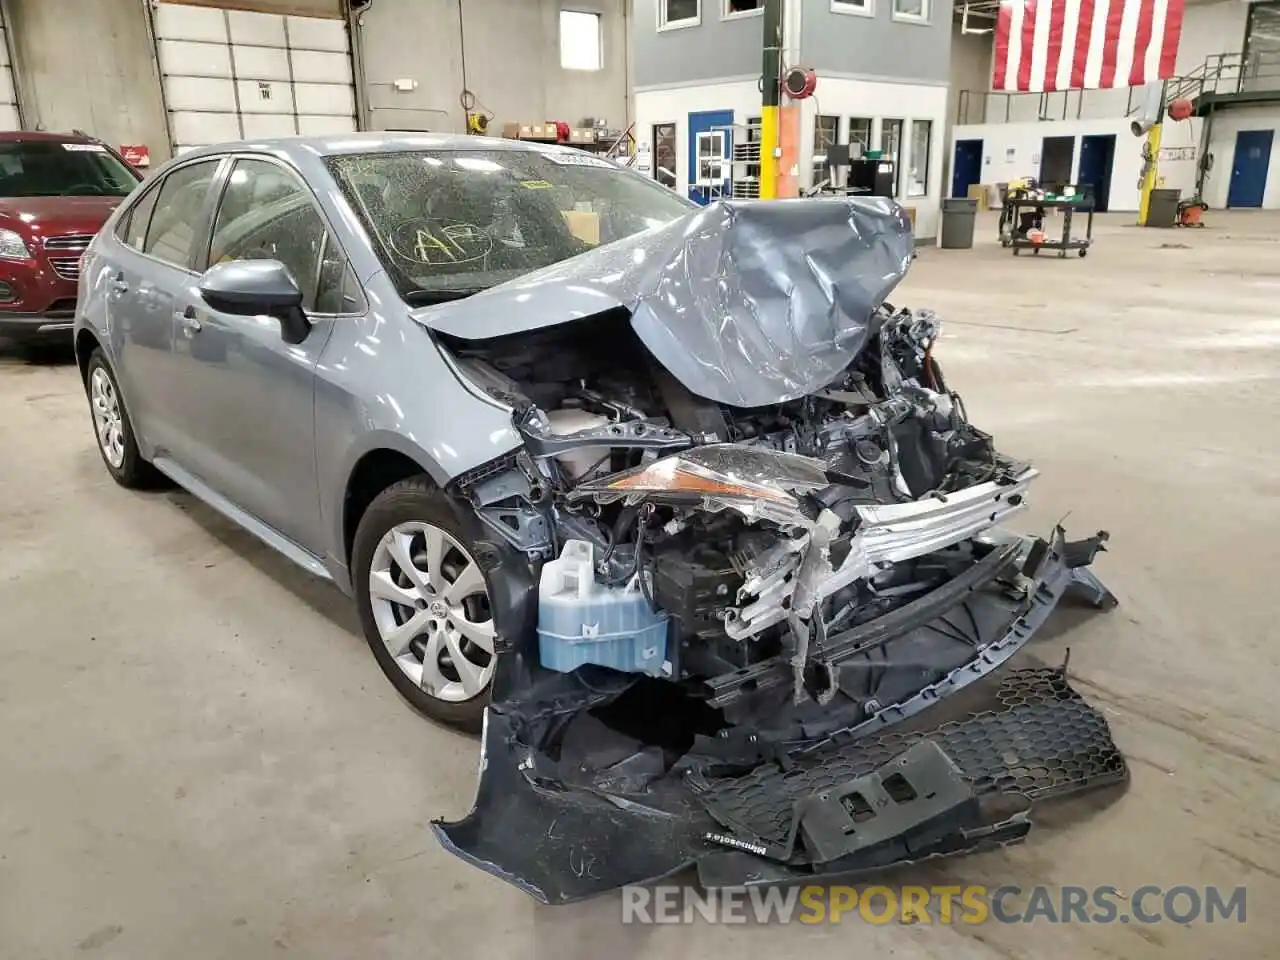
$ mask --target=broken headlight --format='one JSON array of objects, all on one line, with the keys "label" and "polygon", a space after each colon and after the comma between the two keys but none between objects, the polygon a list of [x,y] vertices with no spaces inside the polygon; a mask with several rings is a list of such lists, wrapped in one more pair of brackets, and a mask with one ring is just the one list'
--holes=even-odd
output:
[{"label": "broken headlight", "polygon": [[830,485],[824,464],[817,460],[766,449],[730,444],[714,444],[689,450],[581,484],[573,493],[576,498],[590,497],[601,504],[623,499],[628,505],[647,501],[699,506],[712,512],[731,507],[751,519],[766,519],[786,525],[810,526],[820,510],[805,502],[804,495]]}]

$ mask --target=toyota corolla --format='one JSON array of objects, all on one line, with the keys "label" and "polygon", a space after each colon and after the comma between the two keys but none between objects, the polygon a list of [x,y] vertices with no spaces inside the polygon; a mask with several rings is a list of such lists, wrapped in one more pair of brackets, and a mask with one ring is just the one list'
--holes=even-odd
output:
[{"label": "toyota corolla", "polygon": [[[914,259],[910,221],[892,200],[844,198],[695,205],[633,171],[575,149],[469,137],[368,135],[203,148],[171,161],[121,207],[88,249],[81,276],[75,347],[105,468],[127,488],[169,478],[354,599],[373,657],[400,693],[427,716],[482,732],[481,780],[473,813],[434,829],[447,848],[546,901],[559,903],[696,864],[704,883],[738,885],[835,876],[1021,840],[1033,801],[1127,778],[1103,718],[1072,691],[1064,669],[1006,667],[1068,592],[1104,608],[1115,601],[1090,570],[1107,535],[1025,537],[1003,527],[1032,497],[1038,472],[972,424],[938,357],[939,318],[886,302]],[[939,704],[969,698],[957,717],[944,723]]]}]

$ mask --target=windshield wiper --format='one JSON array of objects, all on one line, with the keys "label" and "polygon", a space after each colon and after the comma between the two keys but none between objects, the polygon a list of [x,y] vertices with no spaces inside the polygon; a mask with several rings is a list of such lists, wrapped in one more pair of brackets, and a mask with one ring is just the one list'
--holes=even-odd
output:
[{"label": "windshield wiper", "polygon": [[410,306],[425,306],[454,301],[464,299],[482,291],[485,287],[473,287],[469,288],[449,289],[421,289],[413,290],[403,294],[403,298]]}]

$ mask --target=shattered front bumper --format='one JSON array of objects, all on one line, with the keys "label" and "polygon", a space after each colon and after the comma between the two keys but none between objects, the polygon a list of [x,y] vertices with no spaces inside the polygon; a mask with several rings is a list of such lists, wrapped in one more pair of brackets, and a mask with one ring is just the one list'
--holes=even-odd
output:
[{"label": "shattered front bumper", "polygon": [[445,848],[546,903],[568,903],[628,884],[651,881],[695,865],[702,885],[715,887],[851,877],[886,867],[1022,841],[1030,829],[1029,810],[1036,801],[1127,781],[1127,769],[1102,716],[1071,690],[1064,669],[1022,669],[984,680],[1028,641],[1067,592],[1080,589],[1096,607],[1116,602],[1087,568],[1101,541],[1067,542],[1059,528],[1049,540],[1035,540],[1024,562],[1026,585],[1019,604],[990,601],[1006,620],[1002,630],[947,677],[853,725],[812,739],[772,740],[740,727],[694,740],[692,747],[658,776],[641,781],[626,774],[635,757],[620,760],[595,779],[578,775],[591,761],[555,739],[571,719],[609,700],[608,691],[559,676],[549,687],[491,705],[486,716],[477,802],[461,822],[432,824]]}]

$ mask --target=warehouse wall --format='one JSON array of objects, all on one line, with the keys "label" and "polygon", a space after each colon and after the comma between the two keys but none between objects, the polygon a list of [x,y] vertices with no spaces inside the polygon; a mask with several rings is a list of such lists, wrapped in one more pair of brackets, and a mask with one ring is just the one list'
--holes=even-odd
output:
[{"label": "warehouse wall", "polygon": [[344,16],[344,0],[180,0],[188,5],[285,15],[339,18]]},{"label": "warehouse wall", "polygon": [[[881,145],[885,119],[902,120],[902,134],[898,160],[900,173],[897,199],[905,206],[915,209],[915,235],[920,241],[936,238],[941,198],[944,194],[943,159],[946,150],[945,127],[947,88],[945,84],[918,84],[856,80],[822,75],[819,79],[819,95],[801,102],[800,181],[803,186],[812,185],[815,125],[817,114],[840,117],[839,141],[846,141],[849,117],[872,119],[872,145]],[[931,122],[928,159],[912,157],[911,131],[914,120]],[[912,195],[909,184],[909,173],[916,164],[927,168],[927,190],[921,195]]]},{"label": "warehouse wall", "polygon": [[892,2],[873,3],[873,16],[863,16],[833,12],[829,3],[805,3],[801,22],[800,47],[804,63],[817,69],[821,75],[855,78],[880,78],[943,82],[948,81],[951,44],[952,3],[947,0],[935,0],[928,4],[930,19],[926,24],[892,19]]},{"label": "warehouse wall", "polygon": [[689,114],[704,111],[733,111],[735,124],[745,124],[751,117],[760,117],[761,99],[757,80],[753,79],[656,90],[638,91],[635,98],[637,142],[642,146],[647,145],[651,155],[654,124],[673,123],[676,129],[676,163],[677,191],[687,196],[690,180],[689,149]]},{"label": "warehouse wall", "polygon": [[17,96],[10,64],[9,45],[9,35],[6,25],[3,21],[3,5],[0,3],[0,129],[19,129],[21,125]]},{"label": "warehouse wall", "polygon": [[[945,131],[938,143],[938,149],[943,153],[941,178],[944,189],[943,196],[949,195],[952,169],[951,129],[959,122],[981,122],[984,118],[981,112],[985,104],[985,98],[976,92],[990,89],[992,34],[963,33],[960,21],[954,21],[951,30],[951,45],[950,78],[946,111]],[[973,18],[970,26],[982,27],[995,21]],[[962,96],[962,91],[969,92]]]},{"label": "warehouse wall", "polygon": [[[982,122],[986,119],[982,115],[982,92],[990,90],[992,63],[992,34],[966,34],[962,32],[960,22],[952,24],[952,41],[949,79],[948,122],[952,124],[959,122]],[[978,21],[975,17],[974,23],[982,25],[995,22],[986,20]],[[962,104],[961,92],[967,92]],[[965,115],[959,116],[963,108]]]},{"label": "warehouse wall", "polygon": [[[1142,102],[1142,89],[1125,87],[1108,90],[1071,91],[1045,94],[1013,94],[993,93],[986,97],[985,114],[980,91],[990,90],[990,75],[982,83],[972,86],[965,118],[969,123],[1032,122],[1043,116],[1060,120],[1106,120],[1124,116]],[[1249,4],[1234,0],[1220,0],[1220,2],[1192,2],[1186,7],[1174,75],[1184,76],[1197,71],[1211,56],[1243,52]],[[985,38],[988,55],[993,41],[988,34]]]},{"label": "warehouse wall", "polygon": [[[821,77],[819,81],[820,96],[800,103],[798,180],[803,188],[811,185],[814,129],[817,110],[841,118],[841,140],[847,132],[847,117],[867,117],[873,120],[872,142],[879,143],[884,118],[902,119],[904,134],[900,160],[905,170],[912,164],[910,137],[911,120],[929,120],[932,124],[927,192],[921,196],[910,196],[905,173],[899,202],[916,210],[916,237],[927,240],[936,237],[939,205],[944,186],[941,174],[945,143],[942,133],[947,90],[945,86],[866,81]],[[735,124],[744,124],[761,113],[761,100],[757,79],[636,92],[636,135],[639,142],[652,150],[652,133],[654,124],[675,123],[677,190],[683,194],[689,191],[690,172],[689,155],[689,114],[704,111],[732,111]]]},{"label": "warehouse wall", "polygon": [[[1109,208],[1113,211],[1137,211],[1142,141],[1130,134],[1128,113],[1142,103],[1145,87],[1046,94],[988,94],[983,113],[982,94],[974,94],[966,112],[970,125],[952,125],[947,160],[953,159],[955,140],[983,139],[982,183],[995,183],[1037,174],[1044,137],[1075,136],[1075,163],[1078,169],[1081,136],[1116,134],[1116,148],[1111,178]],[[1176,75],[1189,75],[1215,54],[1242,52],[1249,6],[1237,0],[1191,0],[1186,9],[1176,65]],[[1216,116],[1211,149],[1215,156],[1215,171],[1206,184],[1206,200],[1213,206],[1224,206],[1237,130],[1280,127],[1280,111],[1232,111]],[[1186,196],[1194,190],[1195,159],[1184,154],[1199,143],[1200,120],[1164,124],[1159,186],[1181,189]],[[1280,163],[1273,163],[1263,206],[1280,207]],[[989,89],[989,77],[973,90]],[[992,41],[989,35],[985,39],[989,50]],[[1058,119],[1039,120],[1040,115]]]},{"label": "warehouse wall", "polygon": [[[1226,208],[1233,167],[1237,133],[1241,131],[1273,130],[1273,144],[1262,205],[1263,209],[1280,209],[1280,110],[1273,106],[1250,108],[1238,108],[1214,114],[1209,151],[1214,157],[1213,168],[1206,179],[1204,190],[1204,199],[1212,209]],[[1166,124],[1164,128],[1167,133],[1171,127],[1183,126]],[[1162,162],[1161,173],[1166,168]]]},{"label": "warehouse wall", "polygon": [[[497,123],[520,121],[565,120],[575,124],[587,117],[606,119],[611,127],[624,128],[629,121],[628,94],[629,77],[626,0],[436,0],[376,0],[359,17],[371,126],[375,129],[421,129],[462,132],[466,114],[458,98],[468,88]],[[601,14],[602,71],[566,71],[560,67],[559,13],[562,8]],[[402,92],[393,86],[398,79],[416,82],[416,88]]]},{"label": "warehouse wall", "polygon": [[758,76],[761,65],[762,21],[759,16],[723,18],[719,0],[704,0],[700,24],[658,31],[658,0],[634,0],[632,40],[635,84],[638,89]]},{"label": "warehouse wall", "polygon": [[[1116,143],[1110,182],[1109,207],[1110,212],[1137,211],[1139,199],[1138,182],[1142,167],[1142,139],[1132,136],[1127,118],[1114,118],[1110,120],[1085,120],[957,125],[952,128],[952,155],[955,140],[983,140],[982,183],[993,184],[1038,174],[1044,137],[1075,137],[1072,178],[1078,177],[1082,136],[1114,135]],[[1201,120],[1193,119],[1179,124],[1166,123],[1162,150],[1168,152],[1159,163],[1160,187],[1181,189],[1188,196],[1194,188],[1195,170],[1194,156],[1176,160],[1167,154],[1182,148],[1193,147],[1198,142]],[[1235,136],[1232,132],[1230,143],[1219,151],[1218,162],[1225,164],[1224,170],[1229,171]],[[1268,190],[1268,198],[1280,206],[1280,189]],[[1220,120],[1215,120],[1215,143],[1220,142],[1216,128]],[[1226,200],[1224,185],[1221,200]]]},{"label": "warehouse wall", "polygon": [[148,35],[144,8],[139,0],[8,0],[27,125],[56,131],[78,128],[114,144],[147,144],[155,161],[168,157],[168,142],[154,52]]}]

